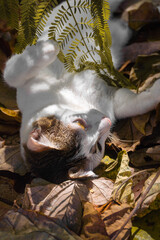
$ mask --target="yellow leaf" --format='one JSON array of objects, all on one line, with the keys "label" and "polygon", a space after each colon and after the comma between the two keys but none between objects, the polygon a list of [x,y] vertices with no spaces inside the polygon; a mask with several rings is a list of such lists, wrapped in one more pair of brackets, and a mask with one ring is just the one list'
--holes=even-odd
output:
[{"label": "yellow leaf", "polygon": [[1,112],[7,115],[8,116],[13,117],[17,122],[21,122],[21,114],[19,110],[13,110],[2,107],[0,107]]},{"label": "yellow leaf", "polygon": [[144,135],[145,135],[145,129],[146,125],[148,122],[150,117],[150,113],[147,113],[140,116],[134,117],[133,116],[132,121],[134,125],[137,129],[138,130]]}]

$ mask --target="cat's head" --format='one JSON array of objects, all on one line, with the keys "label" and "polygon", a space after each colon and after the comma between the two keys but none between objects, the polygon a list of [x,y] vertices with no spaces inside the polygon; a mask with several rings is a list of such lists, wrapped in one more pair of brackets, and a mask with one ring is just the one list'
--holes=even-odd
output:
[{"label": "cat's head", "polygon": [[106,139],[109,135],[111,124],[110,119],[99,112],[95,110],[90,110],[89,112],[77,114],[66,110],[59,118],[53,116],[41,118],[33,124],[33,131],[31,132],[27,142],[24,146],[26,159],[32,171],[38,175],[52,182],[60,182],[64,180],[69,176],[71,178],[80,178],[95,175],[92,171],[100,162],[104,154],[105,142]]}]

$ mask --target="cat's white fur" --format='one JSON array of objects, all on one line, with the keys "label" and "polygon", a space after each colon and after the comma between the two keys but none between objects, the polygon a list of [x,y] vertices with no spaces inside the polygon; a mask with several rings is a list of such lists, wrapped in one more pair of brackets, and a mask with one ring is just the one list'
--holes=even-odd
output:
[{"label": "cat's white fur", "polygon": [[[27,46],[21,55],[14,55],[7,63],[4,73],[5,81],[11,86],[17,88],[17,99],[18,105],[23,115],[21,130],[21,142],[22,154],[24,158],[23,144],[27,142],[29,135],[32,130],[32,123],[42,117],[55,115],[66,124],[69,124],[73,122],[75,115],[76,117],[81,113],[89,114],[90,118],[90,122],[98,132],[99,130],[99,123],[103,116],[107,116],[113,124],[117,118],[118,119],[142,114],[155,108],[160,101],[160,80],[157,80],[153,86],[146,91],[139,94],[136,94],[127,89],[116,89],[107,85],[103,80],[99,79],[94,71],[88,70],[78,73],[67,73],[64,68],[62,63],[56,58],[60,47],[53,41],[49,40],[45,40],[46,32],[35,46]],[[91,147],[97,137],[95,132],[91,129],[85,142],[83,143],[84,147],[83,151],[88,151],[85,149]],[[93,162],[92,160],[87,170],[89,175],[92,175],[93,168],[99,164],[100,159],[95,157]],[[105,139],[109,132],[105,135]]]}]

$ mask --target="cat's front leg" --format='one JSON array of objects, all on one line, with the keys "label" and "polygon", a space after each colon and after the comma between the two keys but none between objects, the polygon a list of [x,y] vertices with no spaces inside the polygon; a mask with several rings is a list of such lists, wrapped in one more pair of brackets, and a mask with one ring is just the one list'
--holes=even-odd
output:
[{"label": "cat's front leg", "polygon": [[116,91],[114,97],[114,107],[115,117],[118,119],[134,116],[146,113],[147,112],[154,109],[160,102],[160,79],[153,84],[153,86],[145,91],[138,94],[132,92],[128,89],[123,88]]},{"label": "cat's front leg", "polygon": [[55,60],[59,51],[59,49],[58,44],[51,40],[46,40],[48,41],[38,41],[36,45],[28,46],[26,48],[23,52],[22,54],[17,54],[11,57],[11,59],[7,62],[6,67],[4,73],[4,78],[7,83],[11,86],[13,87],[17,87],[21,86],[29,79],[37,75],[39,71],[47,66]]}]

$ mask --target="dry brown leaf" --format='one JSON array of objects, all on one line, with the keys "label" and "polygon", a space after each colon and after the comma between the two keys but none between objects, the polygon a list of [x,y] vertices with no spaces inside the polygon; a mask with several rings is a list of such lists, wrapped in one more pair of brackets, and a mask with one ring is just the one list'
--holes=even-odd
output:
[{"label": "dry brown leaf", "polygon": [[118,122],[113,130],[113,142],[115,146],[122,149],[126,151],[134,151],[135,147],[138,145],[140,140],[143,136],[143,134],[139,131],[138,130],[134,125],[131,118],[129,119],[121,120]]},{"label": "dry brown leaf", "polygon": [[0,104],[1,104],[7,108],[12,109],[19,109],[17,108],[16,97],[16,90],[13,88],[11,88],[5,83],[4,82],[2,79],[2,77],[0,77]]},{"label": "dry brown leaf", "polygon": [[[141,194],[142,192],[143,187],[145,182],[148,178],[150,176],[150,172],[146,170],[147,171],[143,171],[142,175],[141,173],[137,175],[132,178],[133,182],[133,185],[132,190],[134,194],[134,196],[135,202]],[[135,173],[137,172],[136,170]]]},{"label": "dry brown leaf", "polygon": [[50,217],[55,217],[62,220],[64,224],[68,226],[72,230],[77,233],[79,232],[81,225],[82,208],[81,201],[83,200],[87,201],[88,190],[84,184],[80,182],[76,181],[75,182],[71,181],[66,181],[61,184],[57,185],[53,184],[49,184],[30,187],[30,186],[26,187],[26,191],[25,194],[23,208],[30,209],[42,213]]},{"label": "dry brown leaf", "polygon": [[160,14],[159,13],[158,8],[155,7],[151,0],[142,0],[132,5],[125,10],[122,16],[122,18],[128,22],[130,28],[135,29],[133,30],[137,30],[139,29],[148,23],[160,18]]},{"label": "dry brown leaf", "polygon": [[51,217],[55,217],[60,219],[72,230],[77,233],[79,232],[81,226],[82,206],[82,201],[89,201],[93,203],[91,204],[97,205],[101,205],[106,203],[110,199],[113,188],[113,184],[112,181],[102,178],[100,179],[88,180],[80,182],[81,181],[66,181],[61,184],[57,185],[46,182],[43,181],[41,185],[39,181],[34,180],[31,186],[28,185],[26,188],[23,206],[26,209],[30,209],[44,214]]},{"label": "dry brown leaf", "polygon": [[100,216],[100,215],[95,209],[91,203],[87,202],[83,202],[83,207],[84,209],[82,219],[82,229],[80,235],[83,239],[94,240],[105,240],[109,239],[106,232],[104,223],[103,222]]},{"label": "dry brown leaf", "polygon": [[89,194],[88,198],[91,203],[97,206],[102,205],[107,203],[111,197],[111,195],[113,190],[114,182],[109,179],[101,178],[97,178],[99,179],[88,180],[84,182],[89,190]]},{"label": "dry brown leaf", "polygon": [[137,56],[142,55],[148,55],[158,52],[160,48],[160,41],[155,41],[151,42],[139,42],[133,43],[124,47],[123,51],[123,55],[124,55],[123,59],[126,63],[128,61],[135,62],[137,58]]},{"label": "dry brown leaf", "polygon": [[0,149],[0,170],[5,170],[20,174],[20,175],[24,175],[27,171],[27,170],[22,159],[20,152],[20,146],[18,145],[14,145],[16,146],[4,146],[4,147]]},{"label": "dry brown leaf", "polygon": [[[125,221],[128,217],[130,213],[130,206],[127,204],[125,203],[120,205],[116,204],[111,205],[110,208],[105,211],[101,214],[101,217],[104,222],[106,229],[106,231],[109,237],[112,238],[121,227]],[[132,225],[130,220],[128,223],[116,239],[117,240],[124,240],[129,238]]]},{"label": "dry brown leaf", "polygon": [[0,222],[0,239],[15,240],[19,240],[21,239],[26,240],[30,239],[47,240],[54,240],[58,239],[65,240],[80,240],[81,238],[79,237],[74,233],[69,230],[63,223],[56,219],[52,219],[45,216],[43,216],[35,212],[30,211],[26,211],[22,209],[18,209],[17,211],[13,210],[8,211]]},{"label": "dry brown leaf", "polygon": [[160,163],[160,121],[153,129],[152,134],[149,135],[142,138],[139,145],[137,145],[137,147],[134,152],[130,152],[129,155],[131,163],[136,167],[147,166],[159,165]]},{"label": "dry brown leaf", "polygon": [[[159,78],[160,56],[160,54],[156,53],[153,54],[148,56],[147,55],[139,56],[138,57],[136,60],[136,62],[132,69],[130,73],[130,80],[139,87],[141,87],[144,83],[148,82],[146,83],[152,84],[155,80]],[[139,90],[146,90],[143,88]],[[159,45],[159,50],[160,48],[160,43]],[[147,85],[146,87],[148,87]]]},{"label": "dry brown leaf", "polygon": [[1,221],[3,217],[7,212],[13,208],[12,206],[8,204],[1,201],[0,202],[0,221]]},{"label": "dry brown leaf", "polygon": [[[157,123],[156,122],[157,117],[158,119],[158,114],[154,111],[153,111],[146,114],[141,115],[131,118],[119,121],[113,130],[113,142],[115,146],[127,151],[134,151],[141,141],[141,139],[146,139],[144,138],[152,134],[153,130],[155,127]],[[145,134],[141,133],[144,132]]]},{"label": "dry brown leaf", "polygon": [[18,197],[18,193],[14,190],[14,182],[13,180],[6,177],[4,177],[0,176],[0,199],[9,204],[12,206],[14,201]]},{"label": "dry brown leaf", "polygon": [[148,113],[138,116],[132,118],[132,121],[134,125],[139,131],[141,133],[144,135],[146,134],[145,127],[146,129],[146,124],[147,124],[150,118],[150,113]]},{"label": "dry brown leaf", "polygon": [[[138,212],[138,215],[143,216],[152,211],[152,210],[156,210],[160,208],[160,175],[148,193],[143,202],[141,205],[141,207]],[[146,189],[148,187],[155,176],[156,174],[156,172],[153,172],[150,177],[146,180],[142,191],[144,192]]]}]

